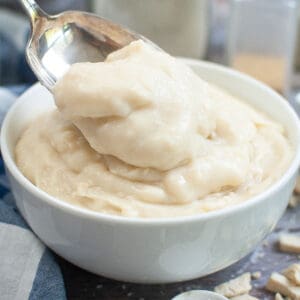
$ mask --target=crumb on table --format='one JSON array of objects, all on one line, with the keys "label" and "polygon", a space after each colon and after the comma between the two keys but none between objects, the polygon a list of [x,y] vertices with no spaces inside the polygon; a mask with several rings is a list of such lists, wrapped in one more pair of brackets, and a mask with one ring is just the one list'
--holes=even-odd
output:
[{"label": "crumb on table", "polygon": [[259,299],[252,296],[248,294],[244,294],[244,295],[237,296],[232,298],[229,299],[231,300],[259,300]]},{"label": "crumb on table", "polygon": [[282,272],[284,276],[285,276],[290,280],[297,285],[300,285],[300,264],[293,264],[290,266]]},{"label": "crumb on table", "polygon": [[272,292],[279,293],[282,295],[290,297],[294,300],[300,300],[300,287],[295,285],[288,279],[284,276],[278,273],[274,272],[269,279],[268,283],[267,281],[266,289]]},{"label": "crumb on table", "polygon": [[258,272],[253,272],[251,275],[251,276],[253,279],[257,279],[261,278],[261,274],[262,275],[260,271],[256,271]]},{"label": "crumb on table", "polygon": [[249,273],[245,273],[240,276],[229,281],[221,284],[215,287],[215,292],[230,298],[246,294],[250,291],[252,287],[251,284],[251,274]]},{"label": "crumb on table", "polygon": [[300,236],[293,234],[282,234],[279,238],[279,242],[278,240],[279,245],[279,249],[284,252],[295,253],[300,253]]}]

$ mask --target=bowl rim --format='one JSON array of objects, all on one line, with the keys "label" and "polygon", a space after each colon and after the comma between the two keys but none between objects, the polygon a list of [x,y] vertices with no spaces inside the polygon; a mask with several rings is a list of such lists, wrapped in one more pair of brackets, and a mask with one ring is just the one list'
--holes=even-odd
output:
[{"label": "bowl rim", "polygon": [[112,224],[123,224],[135,226],[171,226],[181,224],[186,224],[194,222],[206,221],[220,217],[228,217],[241,211],[247,210],[267,198],[277,193],[290,179],[297,170],[300,164],[300,122],[297,115],[288,102],[279,94],[263,83],[247,75],[240,72],[224,66],[210,62],[187,58],[179,58],[183,61],[191,66],[195,65],[231,74],[231,76],[238,77],[253,84],[269,93],[271,97],[275,98],[284,105],[289,116],[292,121],[296,126],[296,135],[299,142],[296,146],[294,157],[285,173],[263,192],[242,202],[220,209],[193,215],[170,217],[147,218],[112,215],[90,210],[76,205],[71,204],[65,201],[50,195],[37,187],[24,176],[17,166],[13,157],[8,148],[8,145],[6,141],[8,129],[15,111],[19,105],[22,105],[22,99],[34,90],[42,86],[38,83],[33,85],[19,97],[21,101],[16,101],[12,106],[6,115],[1,128],[0,145],[4,164],[14,178],[25,190],[33,195],[53,208],[61,210],[72,215],[100,222],[104,222]]}]

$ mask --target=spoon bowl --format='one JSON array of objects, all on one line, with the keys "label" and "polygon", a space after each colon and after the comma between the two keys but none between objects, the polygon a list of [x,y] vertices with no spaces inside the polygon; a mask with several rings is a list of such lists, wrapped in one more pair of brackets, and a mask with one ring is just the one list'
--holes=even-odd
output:
[{"label": "spoon bowl", "polygon": [[26,49],[26,55],[28,63],[40,82],[50,91],[56,82],[68,69],[73,64],[79,62],[97,62],[105,60],[108,54],[121,48],[136,40],[141,39],[157,48],[157,46],[143,36],[110,21],[104,19],[93,14],[77,11],[68,11],[54,16],[50,16],[41,9],[34,0],[20,0],[24,7],[31,21],[31,36]]}]

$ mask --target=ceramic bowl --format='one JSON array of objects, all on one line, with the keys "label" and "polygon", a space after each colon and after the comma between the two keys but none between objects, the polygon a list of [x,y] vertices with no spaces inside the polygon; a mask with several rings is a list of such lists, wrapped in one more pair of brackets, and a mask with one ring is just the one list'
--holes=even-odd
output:
[{"label": "ceramic bowl", "polygon": [[74,206],[51,196],[36,187],[22,175],[14,160],[14,148],[20,135],[29,122],[40,114],[54,107],[52,96],[45,88],[37,84],[24,93],[7,114],[1,131],[1,149],[7,172],[18,208],[32,229],[49,248],[72,263],[91,272],[111,278],[128,282],[151,283],[166,283],[186,280],[207,275],[229,266],[251,252],[260,241],[273,229],[286,207],[294,186],[300,161],[300,128],[297,116],[284,99],[270,88],[247,76],[219,65],[193,60],[184,60],[203,78],[222,87],[268,114],[273,118],[284,125],[288,136],[295,150],[295,155],[283,176],[264,192],[238,205],[221,210],[193,216],[164,219],[146,219],[129,218],[107,215]]}]

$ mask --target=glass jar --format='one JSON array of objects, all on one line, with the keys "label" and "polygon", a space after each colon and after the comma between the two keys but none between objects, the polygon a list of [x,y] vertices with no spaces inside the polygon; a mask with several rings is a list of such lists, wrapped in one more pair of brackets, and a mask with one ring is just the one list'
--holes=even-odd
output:
[{"label": "glass jar", "polygon": [[208,35],[208,0],[190,0],[186,1],[180,0],[121,0],[93,0],[93,8],[96,13],[103,17],[126,26],[137,32],[142,34],[159,45],[163,49],[173,55],[199,58],[203,58],[206,52]]},{"label": "glass jar", "polygon": [[229,36],[227,50],[227,54],[228,64],[232,67],[246,73],[267,84],[279,92],[287,95],[291,81],[291,76],[293,59],[293,55],[295,47],[295,42],[297,7],[297,0],[231,0],[231,12],[229,28]]}]

